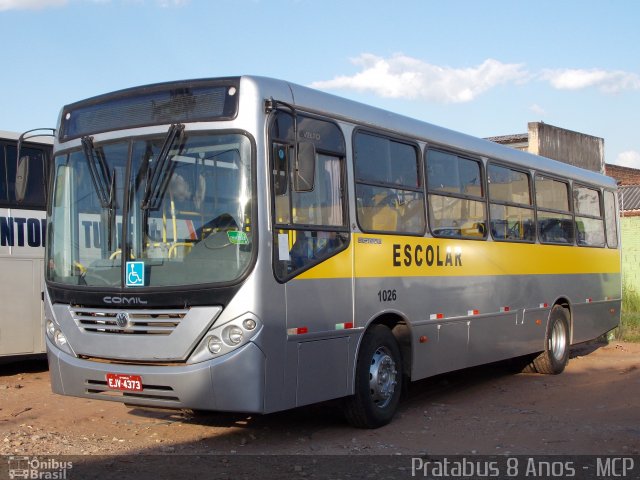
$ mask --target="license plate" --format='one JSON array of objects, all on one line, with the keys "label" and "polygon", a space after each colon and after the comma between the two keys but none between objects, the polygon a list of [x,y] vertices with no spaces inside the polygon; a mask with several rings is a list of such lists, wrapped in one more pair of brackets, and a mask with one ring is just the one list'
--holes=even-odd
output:
[{"label": "license plate", "polygon": [[125,375],[121,374],[107,373],[106,376],[107,384],[109,388],[113,389],[131,391],[142,391],[142,381],[141,376],[135,375]]}]

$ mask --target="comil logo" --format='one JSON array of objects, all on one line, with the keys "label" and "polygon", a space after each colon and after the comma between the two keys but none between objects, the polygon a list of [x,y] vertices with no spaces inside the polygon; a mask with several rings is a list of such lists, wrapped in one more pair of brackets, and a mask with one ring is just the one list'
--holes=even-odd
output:
[{"label": "comil logo", "polygon": [[73,462],[66,461],[62,461],[52,458],[45,458],[22,456],[9,456],[8,461],[9,479],[64,480],[68,478],[68,471],[73,468]]},{"label": "comil logo", "polygon": [[124,305],[141,304],[139,305],[147,304],[147,300],[143,300],[139,297],[124,297],[108,296],[103,297],[103,301],[108,304]]}]

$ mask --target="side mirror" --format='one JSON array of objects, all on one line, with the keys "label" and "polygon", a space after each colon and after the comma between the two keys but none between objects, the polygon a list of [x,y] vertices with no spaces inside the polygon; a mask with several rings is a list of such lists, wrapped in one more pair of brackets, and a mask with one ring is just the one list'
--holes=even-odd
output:
[{"label": "side mirror", "polygon": [[309,142],[301,142],[298,144],[294,182],[294,187],[296,192],[305,192],[312,191],[314,187],[315,165],[316,154],[315,145]]},{"label": "side mirror", "polygon": [[16,199],[18,203],[22,203],[24,200],[28,183],[30,156],[23,156],[18,160],[16,173],[15,186],[15,193]]}]

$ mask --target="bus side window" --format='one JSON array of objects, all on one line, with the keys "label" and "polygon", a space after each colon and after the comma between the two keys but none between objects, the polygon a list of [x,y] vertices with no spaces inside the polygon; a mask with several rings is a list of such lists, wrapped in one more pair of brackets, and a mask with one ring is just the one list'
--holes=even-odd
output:
[{"label": "bus side window", "polygon": [[366,132],[356,132],[354,139],[354,148],[356,187],[356,198],[358,222],[362,230],[367,232],[423,234],[426,227],[423,186],[418,149],[413,144]]},{"label": "bus side window", "polygon": [[277,255],[276,271],[279,277],[284,278],[323,260],[344,247],[348,241],[348,234],[335,229],[345,229],[346,223],[344,216],[344,189],[342,185],[343,159],[319,154],[316,160],[315,188],[308,192],[295,192],[289,189],[291,196],[276,196],[275,214],[278,222],[287,217],[288,203],[282,200],[291,198],[293,217],[290,224],[301,228],[280,230],[275,238]]},{"label": "bus side window", "polygon": [[601,201],[600,191],[595,189],[574,185],[573,191],[577,241],[578,245],[605,247],[605,237],[604,222],[602,218]]},{"label": "bus side window", "polygon": [[552,243],[568,245],[574,243],[574,225],[569,200],[569,185],[567,182],[547,177],[537,174],[535,177],[538,230],[540,241],[544,243]]},{"label": "bus side window", "polygon": [[535,225],[529,173],[490,163],[488,167],[488,184],[490,204],[490,219],[492,237],[497,240],[535,242]]},{"label": "bus side window", "polygon": [[482,167],[479,161],[461,157],[455,154],[438,150],[428,150],[427,155],[427,171],[429,215],[430,228],[434,236],[464,238],[485,239],[487,234],[487,217],[485,197],[482,182]]},{"label": "bus side window", "polygon": [[363,230],[374,231],[396,231],[398,227],[399,209],[399,201],[393,190],[387,189],[382,189],[366,185],[358,185],[357,189],[359,221]]},{"label": "bus side window", "polygon": [[338,126],[331,122],[301,115],[297,117],[299,131],[320,132],[317,136],[308,134],[314,140],[315,154],[314,184],[311,189],[298,191],[292,187],[295,170],[292,118],[290,114],[278,111],[270,128],[272,142],[270,163],[271,175],[271,190],[273,202],[274,242],[273,259],[275,276],[281,280],[285,280],[327,259],[346,247],[349,239],[344,179],[346,175],[344,138]]},{"label": "bus side window", "polygon": [[616,201],[614,192],[610,191],[604,191],[604,208],[606,227],[606,237],[608,248],[618,248],[617,228]]}]

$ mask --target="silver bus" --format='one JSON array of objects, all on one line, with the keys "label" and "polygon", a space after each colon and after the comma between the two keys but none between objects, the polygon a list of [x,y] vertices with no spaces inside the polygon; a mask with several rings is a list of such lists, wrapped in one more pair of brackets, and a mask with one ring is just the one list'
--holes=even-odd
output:
[{"label": "silver bus", "polygon": [[114,92],[65,106],[61,111],[55,144],[48,216],[45,305],[47,348],[54,393],[156,407],[267,413],[343,397],[346,417],[354,426],[373,428],[389,423],[397,407],[403,383],[462,368],[527,355],[539,373],[559,374],[567,364],[570,345],[595,338],[619,325],[621,297],[620,260],[615,182],[606,176],[516,150],[280,80],[246,76],[155,84]]},{"label": "silver bus", "polygon": [[42,299],[44,288],[43,274],[44,270],[44,249],[46,226],[46,185],[53,140],[31,132],[24,136],[14,132],[0,131],[0,363],[20,359],[30,355],[44,356],[46,350],[44,338],[44,315]]}]

